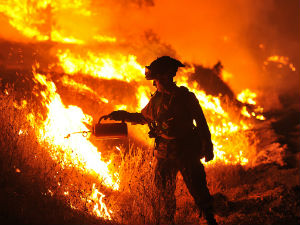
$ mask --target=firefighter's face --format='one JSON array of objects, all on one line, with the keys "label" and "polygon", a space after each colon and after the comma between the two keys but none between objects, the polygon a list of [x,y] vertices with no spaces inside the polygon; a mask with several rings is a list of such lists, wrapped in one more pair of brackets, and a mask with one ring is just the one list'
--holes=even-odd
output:
[{"label": "firefighter's face", "polygon": [[154,79],[153,82],[153,86],[155,86],[159,92],[165,92],[168,86],[169,82],[169,80],[165,79],[161,79],[157,80],[159,79]]},{"label": "firefighter's face", "polygon": [[159,89],[160,85],[158,80],[156,79],[154,79],[153,82],[153,86],[155,86],[159,92]]}]

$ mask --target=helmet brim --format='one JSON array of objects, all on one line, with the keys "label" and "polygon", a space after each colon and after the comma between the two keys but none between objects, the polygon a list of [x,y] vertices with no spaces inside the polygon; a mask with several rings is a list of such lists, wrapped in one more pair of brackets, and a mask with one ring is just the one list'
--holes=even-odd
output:
[{"label": "helmet brim", "polygon": [[156,75],[155,77],[149,66],[145,66],[145,77],[147,80],[151,80],[156,79]]},{"label": "helmet brim", "polygon": [[172,77],[176,76],[177,71],[179,67],[184,67],[186,66],[179,61],[175,59],[168,56],[163,56],[159,58],[158,58],[152,62],[149,66],[145,66],[145,76],[147,80],[159,79],[164,77],[167,75]]}]

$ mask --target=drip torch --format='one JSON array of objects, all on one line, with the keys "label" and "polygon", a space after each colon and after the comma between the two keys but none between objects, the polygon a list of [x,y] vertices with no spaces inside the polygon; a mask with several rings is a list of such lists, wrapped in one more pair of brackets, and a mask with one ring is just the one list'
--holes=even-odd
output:
[{"label": "drip torch", "polygon": [[99,139],[116,139],[123,138],[128,136],[128,129],[127,124],[123,121],[119,123],[102,123],[100,122],[104,119],[105,120],[109,118],[108,115],[107,115],[100,117],[97,123],[93,125],[92,130],[75,132],[67,134],[64,138],[68,138],[72,135],[81,133],[85,138],[89,133],[91,133]]}]

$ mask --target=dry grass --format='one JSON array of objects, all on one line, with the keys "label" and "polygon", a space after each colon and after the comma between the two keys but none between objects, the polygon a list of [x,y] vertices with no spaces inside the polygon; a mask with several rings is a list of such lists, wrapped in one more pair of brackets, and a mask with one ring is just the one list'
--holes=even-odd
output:
[{"label": "dry grass", "polygon": [[119,170],[120,172],[120,191],[110,198],[110,201],[113,201],[112,207],[114,212],[115,219],[120,223],[129,224],[153,224],[158,222],[158,218],[156,210],[157,206],[157,197],[153,181],[153,158],[150,150],[137,147],[131,145],[128,152],[122,153],[121,157],[122,157]]},{"label": "dry grass", "polygon": [[[8,224],[105,224],[110,223],[92,215],[95,202],[89,199],[94,187],[106,194],[104,201],[108,208],[112,210],[112,218],[114,223],[127,224],[157,224],[160,220],[158,211],[159,207],[157,192],[153,184],[153,158],[151,149],[132,146],[122,148],[120,153],[111,153],[112,163],[111,168],[119,172],[120,184],[120,191],[112,191],[104,187],[98,179],[86,174],[71,166],[63,168],[49,156],[50,150],[61,151],[61,149],[39,141],[36,136],[36,128],[30,126],[26,116],[35,106],[29,103],[23,108],[16,105],[17,100],[12,90],[8,90],[9,95],[0,93],[0,172],[1,222]],[[239,166],[227,166],[218,164],[206,168],[208,185],[211,192],[215,197],[218,221],[222,224],[282,224],[286,221],[290,224],[296,224],[299,219],[299,179],[298,168],[294,169],[284,170],[277,164],[267,164],[250,168]],[[177,209],[175,219],[177,224],[191,223],[195,224],[204,223],[198,216],[197,208],[187,190],[180,174],[178,174],[176,194],[177,200]]]},{"label": "dry grass", "polygon": [[[50,157],[49,152],[55,148],[46,143],[41,143],[36,136],[36,127],[32,127],[26,117],[35,106],[28,103],[26,107],[20,107],[12,89],[8,89],[6,94],[0,94],[0,146],[1,150],[0,155],[0,190],[2,202],[0,218],[8,223],[23,224],[80,224],[85,223],[90,224],[99,223],[105,223],[104,220],[97,219],[90,215],[91,207],[93,207],[89,202],[86,193],[90,193],[95,180],[93,177],[85,176],[73,167],[62,169],[61,166]],[[76,211],[70,208],[71,205],[76,206]],[[62,149],[56,149],[58,152]],[[64,194],[68,191],[68,195]]]},{"label": "dry grass", "polygon": [[[62,168],[59,162],[53,160],[48,152],[63,151],[63,150],[46,142],[42,142],[36,138],[37,127],[32,127],[26,117],[36,106],[28,104],[24,107],[20,107],[12,89],[8,89],[8,94],[0,94],[0,146],[2,150],[0,159],[1,173],[1,197],[7,191],[12,192],[21,193],[26,200],[34,202],[42,202],[44,212],[40,215],[36,215],[33,207],[31,215],[27,212],[28,221],[35,224],[42,223],[43,217],[48,218],[49,223],[64,223],[76,216],[72,215],[80,213],[81,217],[78,223],[84,221],[88,224],[92,224],[96,221],[103,223],[110,223],[94,217],[93,218],[95,201],[89,197],[95,188],[105,193],[106,197],[104,201],[113,212],[113,221],[121,223],[156,223],[156,218],[154,210],[156,205],[154,203],[155,197],[152,182],[153,173],[151,164],[149,162],[153,159],[150,151],[131,145],[129,149],[123,148],[121,153],[112,153],[109,158],[114,162],[110,165],[111,169],[120,171],[120,191],[114,192],[104,187],[97,177],[90,176],[84,171],[80,171],[71,165],[66,166]],[[15,209],[15,205],[20,203],[17,195],[13,200],[13,204],[9,206],[8,213],[12,215],[7,219],[8,223],[15,215],[18,219],[22,220],[27,216],[19,212],[31,206],[31,204],[20,206],[20,209]],[[51,201],[59,202],[60,207],[55,206],[53,207],[49,206]],[[12,199],[4,198],[4,202]],[[75,209],[74,214],[69,215]],[[35,109],[36,113],[40,110]],[[33,218],[36,222],[32,222]]]}]

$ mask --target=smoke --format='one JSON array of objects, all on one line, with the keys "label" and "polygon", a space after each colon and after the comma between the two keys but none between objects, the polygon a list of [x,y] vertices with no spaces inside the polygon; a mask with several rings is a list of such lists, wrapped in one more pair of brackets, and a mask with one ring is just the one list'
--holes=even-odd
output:
[{"label": "smoke", "polygon": [[[158,56],[168,54],[186,62],[199,64],[211,68],[220,60],[225,70],[234,75],[226,81],[236,94],[246,88],[257,91],[266,105],[271,108],[280,105],[280,96],[284,95],[299,96],[299,28],[299,0],[284,1],[278,0],[248,0],[240,1],[230,0],[226,1],[218,0],[207,1],[203,0],[192,0],[188,1],[178,0],[169,1],[165,0],[148,0],[78,1],[74,4],[68,0],[56,0],[46,7],[40,8],[32,16],[32,10],[25,10],[26,23],[34,27],[34,32],[38,31],[43,35],[49,35],[50,30],[57,30],[60,35],[82,40],[87,44],[93,45],[97,43],[94,37],[98,35],[106,38],[115,37],[117,46],[127,49],[132,54],[136,55],[141,64],[148,64]],[[1,37],[10,40],[29,40],[22,36],[22,31],[12,28],[7,13],[0,13]],[[268,57],[274,55],[289,57],[287,62],[293,64],[297,71],[291,71],[289,67],[276,62],[265,63]],[[11,2],[20,8],[28,7],[28,5],[21,6],[16,0]],[[0,6],[0,12],[6,12],[5,5]],[[35,7],[39,5],[33,1],[30,6]],[[39,22],[34,21],[35,18],[45,18]]]},{"label": "smoke", "polygon": [[[257,0],[237,1],[232,0],[226,1],[219,0],[205,1],[193,0],[189,1],[177,0],[170,1],[164,0],[153,1],[115,1],[98,3],[97,6],[106,12],[105,17],[106,24],[104,32],[116,37],[120,41],[130,47],[131,53],[138,56],[139,63],[148,64],[158,56],[168,54],[186,62],[198,64],[211,68],[220,60],[224,69],[233,75],[230,79],[226,81],[236,94],[247,88],[257,92],[261,102],[267,110],[282,107],[282,96],[299,96],[299,87],[300,83],[299,74],[299,2],[295,0],[288,1],[272,0],[261,1]],[[279,62],[267,62],[267,58],[274,55],[288,57],[287,65],[283,65]],[[101,21],[101,13],[97,13],[97,21]],[[290,70],[289,64],[293,65],[297,71]],[[99,22],[99,32],[104,26]]]},{"label": "smoke", "polygon": [[[163,0],[156,0],[153,6],[119,8],[112,17],[116,19],[113,24],[116,35],[126,37],[133,42],[147,30],[151,29],[163,43],[169,44],[175,51],[180,60],[211,67],[221,60],[225,70],[234,75],[227,82],[236,94],[246,88],[256,91],[267,108],[281,107],[281,96],[299,96],[299,87],[300,83],[299,76],[299,1],[295,0],[287,1],[273,0],[223,1],[219,0],[207,1],[192,0],[187,2],[180,0],[169,1]],[[274,55],[288,57],[288,61],[285,66],[279,62],[267,62],[268,57]],[[144,44],[144,48],[148,48],[149,54],[158,51]],[[289,64],[293,65],[297,71],[290,70]]]}]

